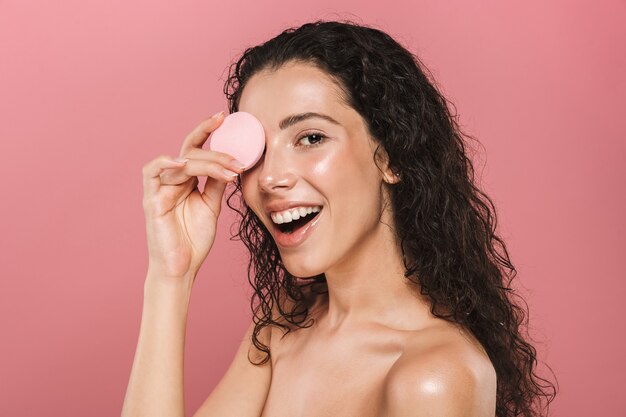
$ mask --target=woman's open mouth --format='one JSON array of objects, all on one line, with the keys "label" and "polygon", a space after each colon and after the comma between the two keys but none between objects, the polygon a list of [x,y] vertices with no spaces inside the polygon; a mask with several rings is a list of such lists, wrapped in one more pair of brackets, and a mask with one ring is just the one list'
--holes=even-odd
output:
[{"label": "woman's open mouth", "polygon": [[272,222],[274,229],[275,240],[279,246],[288,247],[296,246],[303,242],[311,234],[319,220],[323,207],[319,211],[307,214],[307,215],[296,220],[279,224]]}]

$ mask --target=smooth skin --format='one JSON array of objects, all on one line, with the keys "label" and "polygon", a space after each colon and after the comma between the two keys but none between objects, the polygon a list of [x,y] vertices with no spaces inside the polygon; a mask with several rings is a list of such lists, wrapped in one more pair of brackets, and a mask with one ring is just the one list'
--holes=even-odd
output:
[{"label": "smooth skin", "polygon": [[[229,178],[221,171],[226,168],[241,174],[244,199],[264,223],[272,221],[262,207],[274,199],[317,201],[324,205],[320,227],[300,248],[280,249],[286,267],[297,276],[307,276],[326,271],[329,293],[314,300],[309,313],[318,321],[310,328],[297,330],[283,338],[279,328],[265,328],[260,339],[272,349],[272,360],[260,367],[248,362],[248,352],[255,361],[262,357],[250,343],[251,322],[225,375],[193,417],[445,417],[493,417],[495,413],[496,374],[484,350],[472,335],[460,327],[430,315],[428,299],[422,297],[416,287],[403,281],[402,259],[391,228],[390,212],[383,209],[386,192],[382,186],[398,180],[383,163],[382,173],[372,164],[373,144],[359,115],[340,100],[341,91],[323,71],[304,64],[288,64],[273,72],[264,72],[251,77],[242,95],[239,110],[253,113],[266,128],[266,152],[257,165],[247,172],[238,171],[231,156],[200,148],[211,132],[218,127],[224,116],[202,122],[185,140],[179,156],[191,159],[185,164],[172,163],[171,158],[162,155],[144,166],[144,203],[150,260],[144,290],[144,303],[139,341],[121,416],[185,417],[183,394],[183,361],[185,330],[189,299],[197,272],[212,246],[224,190]],[[309,111],[331,115],[339,125],[312,118],[285,129],[278,128],[281,120],[293,114]],[[324,133],[329,140],[316,148],[307,148],[317,139],[308,132]],[[207,185],[201,194],[197,189],[197,175],[207,176]]]}]

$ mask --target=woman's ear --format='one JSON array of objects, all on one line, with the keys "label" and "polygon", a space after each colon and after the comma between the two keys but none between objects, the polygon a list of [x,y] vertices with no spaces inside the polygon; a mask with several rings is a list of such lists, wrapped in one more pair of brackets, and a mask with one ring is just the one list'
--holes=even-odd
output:
[{"label": "woman's ear", "polygon": [[383,179],[386,183],[390,184],[394,184],[398,183],[401,179],[400,175],[394,172],[389,166],[389,160],[388,155],[385,149],[378,143],[375,152],[375,157],[380,165],[378,165],[383,175]]},{"label": "woman's ear", "polygon": [[394,184],[398,183],[401,179],[399,174],[395,173],[390,169],[389,168],[385,170],[384,175],[384,181],[390,184]]},{"label": "woman's ear", "polygon": [[383,178],[386,183],[390,184],[394,184],[398,183],[401,179],[400,175],[390,168],[388,162],[388,157],[386,153],[384,153],[384,157],[383,166],[384,167],[383,174]]}]

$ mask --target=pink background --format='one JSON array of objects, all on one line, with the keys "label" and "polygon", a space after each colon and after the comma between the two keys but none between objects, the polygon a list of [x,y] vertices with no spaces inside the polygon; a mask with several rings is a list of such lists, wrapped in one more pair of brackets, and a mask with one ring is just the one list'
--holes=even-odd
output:
[{"label": "pink background", "polygon": [[[2,198],[0,209],[0,330],[0,416],[112,416],[120,413],[137,340],[147,256],[142,205],[141,166],[159,154],[177,155],[183,137],[204,118],[227,107],[222,91],[228,63],[247,47],[275,36],[281,29],[317,18],[350,18],[382,28],[422,57],[460,113],[462,123],[484,146],[474,160],[484,188],[497,204],[500,229],[519,273],[517,284],[529,304],[531,326],[541,362],[547,362],[559,377],[560,391],[550,413],[555,416],[626,416],[623,393],[626,382],[626,329],[624,323],[626,206],[624,189],[626,149],[623,124],[626,94],[626,1],[582,2],[578,1],[474,2],[408,1],[389,8],[387,2],[340,1],[295,2],[227,2],[89,1],[41,2],[5,0],[0,3],[0,139]],[[189,314],[185,381],[188,416],[194,412],[222,376],[250,319],[243,244],[228,240],[228,227],[234,218],[227,206],[221,219],[218,240],[197,281]]]}]

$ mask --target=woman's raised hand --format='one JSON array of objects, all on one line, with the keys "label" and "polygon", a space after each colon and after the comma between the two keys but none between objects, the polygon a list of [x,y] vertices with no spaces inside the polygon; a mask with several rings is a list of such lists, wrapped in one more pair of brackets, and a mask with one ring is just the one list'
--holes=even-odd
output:
[{"label": "woman's raised hand", "polygon": [[[143,166],[143,207],[145,216],[149,256],[148,279],[162,279],[167,281],[189,279],[193,280],[202,263],[206,258],[214,242],[222,198],[227,183],[236,179],[238,173],[242,173],[241,164],[229,154],[215,151],[201,149],[209,136],[223,121],[223,111],[202,122],[185,138],[178,159],[187,159],[187,162],[178,162],[168,156],[160,156]],[[208,177],[203,192],[197,188],[199,175]]]}]

